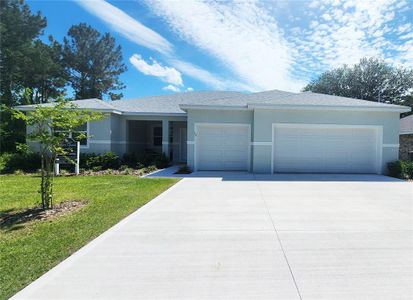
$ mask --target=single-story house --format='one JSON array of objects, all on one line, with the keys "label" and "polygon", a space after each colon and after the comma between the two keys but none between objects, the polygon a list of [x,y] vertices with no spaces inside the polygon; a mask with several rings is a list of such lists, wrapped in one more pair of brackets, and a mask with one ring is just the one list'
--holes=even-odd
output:
[{"label": "single-story house", "polygon": [[[386,164],[399,158],[399,139],[400,113],[411,111],[408,107],[308,92],[294,93],[276,90],[256,93],[247,93],[223,91],[189,92],[158,96],[108,102],[97,99],[90,99],[74,101],[79,107],[109,113],[108,117],[104,120],[87,124],[84,129],[91,137],[81,145],[81,151],[99,153],[110,151],[120,154],[153,151],[166,154],[174,162],[186,163],[194,170],[238,170],[262,173],[290,172],[353,173],[373,173],[380,174],[386,172]],[[34,106],[21,106],[21,110],[31,110]]]},{"label": "single-story house", "polygon": [[413,161],[413,115],[408,115],[410,116],[405,117],[400,120],[400,159],[403,160],[408,160]]}]

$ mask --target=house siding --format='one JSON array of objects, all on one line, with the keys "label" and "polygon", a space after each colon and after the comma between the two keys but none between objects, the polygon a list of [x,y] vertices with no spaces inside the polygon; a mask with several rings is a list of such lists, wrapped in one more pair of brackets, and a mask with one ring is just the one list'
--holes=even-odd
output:
[{"label": "house siding", "polygon": [[382,148],[382,164],[381,169],[384,174],[387,170],[387,163],[398,159],[398,150],[399,114],[392,112],[338,111],[294,110],[264,110],[256,109],[253,111],[239,111],[209,110],[189,110],[188,113],[188,146],[188,163],[190,167],[194,168],[194,123],[241,123],[250,124],[252,131],[251,135],[252,143],[251,160],[253,173],[270,173],[272,161],[272,123],[319,124],[358,125],[367,125],[382,126],[383,130],[383,138],[382,143],[387,146]]},{"label": "house siding", "polygon": [[195,164],[194,142],[195,140],[195,123],[224,123],[228,124],[232,123],[243,124],[249,124],[251,127],[251,136],[253,133],[253,120],[254,116],[252,111],[244,110],[189,110],[188,113],[187,132],[188,136],[187,155],[187,163],[189,167],[194,168]]},{"label": "house siding", "polygon": [[128,150],[129,130],[134,130],[129,128],[128,121],[136,120],[139,121],[158,121],[162,122],[163,120],[172,121],[186,121],[186,116],[126,116],[111,114],[103,120],[95,122],[90,122],[89,127],[89,135],[91,136],[89,140],[89,147],[80,149],[82,153],[103,153],[111,151],[119,155],[125,154]]},{"label": "house siding", "polygon": [[[81,147],[81,153],[103,153],[112,151],[119,155],[127,154],[129,139],[129,130],[128,121],[159,121],[163,123],[175,121],[182,123],[174,129],[174,137],[179,136],[179,128],[184,127],[186,121],[187,133],[187,164],[193,168],[195,164],[194,146],[195,138],[195,123],[227,123],[247,124],[251,126],[251,171],[258,173],[270,173],[272,161],[272,124],[277,123],[319,124],[354,125],[368,125],[381,126],[383,130],[382,165],[382,172],[385,173],[387,169],[387,163],[398,159],[399,153],[399,113],[391,112],[348,111],[286,110],[269,110],[265,109],[245,110],[207,110],[189,109],[187,115],[177,116],[131,116],[111,114],[101,121],[90,122],[89,127],[90,138],[87,147]],[[413,135],[400,137],[400,155],[402,159],[406,159],[406,150],[413,146]],[[179,146],[175,144],[169,144],[171,150]],[[36,150],[36,143],[27,143]],[[31,128],[29,126],[26,131],[30,132]],[[407,147],[405,143],[405,139],[407,139]]]},{"label": "house siding", "polygon": [[111,142],[110,144],[111,136],[111,127],[113,115],[107,115],[104,119],[97,121],[89,122],[89,138],[87,147],[81,147],[81,153],[103,153],[111,151]]}]

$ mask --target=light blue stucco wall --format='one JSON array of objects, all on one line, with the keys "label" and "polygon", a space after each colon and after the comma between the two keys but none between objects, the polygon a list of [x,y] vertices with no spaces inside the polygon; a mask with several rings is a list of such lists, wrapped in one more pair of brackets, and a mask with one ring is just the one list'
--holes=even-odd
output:
[{"label": "light blue stucco wall", "polygon": [[[87,145],[81,146],[80,151],[82,153],[104,153],[110,151],[112,151],[111,146],[111,127],[114,122],[114,115],[106,114],[104,119],[98,121],[88,122],[88,133],[89,137]],[[27,141],[27,143],[32,150],[38,151],[38,146],[36,142]],[[29,133],[32,129],[29,125],[25,132]]]},{"label": "light blue stucco wall", "polygon": [[[348,111],[330,111],[324,110],[320,111],[312,110],[254,110],[254,142],[272,142],[272,123],[291,123],[314,124],[362,125],[369,125],[382,126],[383,132],[382,143],[385,145],[393,145],[392,147],[382,147],[382,172],[385,173],[387,168],[387,163],[398,159],[398,149],[393,146],[399,144],[399,113],[389,112]],[[253,145],[253,171],[259,173],[267,173],[271,172],[271,161],[272,151],[271,146],[265,145]]]},{"label": "light blue stucco wall", "polygon": [[103,153],[111,151],[110,138],[111,140],[111,121],[114,115],[106,114],[104,119],[97,121],[89,122],[88,127],[88,135],[89,133],[88,145],[84,147],[81,145],[80,153]]},{"label": "light blue stucco wall", "polygon": [[253,142],[251,154],[252,170],[257,173],[271,173],[272,143],[272,123],[326,124],[351,125],[369,125],[382,126],[383,131],[382,143],[386,146],[382,147],[382,172],[386,173],[387,163],[398,159],[398,150],[396,146],[399,142],[399,113],[386,112],[349,111],[305,110],[257,110],[251,111],[243,110],[188,110],[188,165],[193,168],[194,166],[194,127],[195,123],[243,123],[251,125],[251,142]]},{"label": "light blue stucco wall", "polygon": [[91,122],[89,126],[89,133],[91,137],[89,140],[89,147],[81,150],[84,152],[102,153],[111,151],[119,155],[123,155],[128,151],[129,133],[128,121],[138,120],[145,121],[158,121],[163,122],[167,121],[168,123],[172,121],[182,121],[186,122],[187,117],[185,115],[181,116],[162,116],[140,115],[140,116],[112,114],[100,122]]},{"label": "light blue stucco wall", "polygon": [[195,123],[232,123],[247,124],[251,125],[251,136],[254,130],[253,127],[253,112],[248,110],[189,110],[188,113],[187,129],[188,139],[189,142],[187,146],[187,163],[189,167],[194,168],[194,152],[195,130]]},{"label": "light blue stucco wall", "polygon": [[[172,121],[187,122],[187,162],[190,167],[194,168],[194,131],[196,123],[230,123],[249,124],[251,128],[251,170],[258,173],[271,173],[272,139],[272,123],[328,124],[351,125],[371,125],[382,126],[383,130],[382,165],[382,170],[385,174],[387,163],[398,159],[398,148],[393,146],[399,144],[399,113],[389,112],[346,111],[286,110],[256,110],[189,110],[186,116],[128,116],[111,114],[101,121],[90,122],[88,130],[91,136],[87,147],[81,147],[81,153],[104,153],[110,151],[123,155],[128,150],[128,121],[132,120],[153,121]],[[36,144],[30,143],[31,148],[35,148]]]}]

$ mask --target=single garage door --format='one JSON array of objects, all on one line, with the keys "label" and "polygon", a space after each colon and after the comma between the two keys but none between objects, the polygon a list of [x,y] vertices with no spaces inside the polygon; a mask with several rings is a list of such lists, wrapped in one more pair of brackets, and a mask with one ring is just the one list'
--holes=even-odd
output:
[{"label": "single garage door", "polygon": [[250,126],[245,124],[196,124],[196,170],[249,170],[249,165],[250,131]]},{"label": "single garage door", "polygon": [[378,140],[378,129],[375,127],[360,127],[340,125],[309,125],[287,124],[274,125],[273,149],[274,163],[273,168],[274,172],[323,173],[379,173],[378,164],[379,157]]}]

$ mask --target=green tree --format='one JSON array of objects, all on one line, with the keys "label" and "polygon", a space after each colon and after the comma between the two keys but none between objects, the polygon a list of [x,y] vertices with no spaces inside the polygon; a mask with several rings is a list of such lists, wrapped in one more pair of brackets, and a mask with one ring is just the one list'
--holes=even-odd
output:
[{"label": "green tree", "polygon": [[[14,118],[23,120],[32,130],[28,135],[28,139],[39,143],[39,151],[41,158],[41,183],[40,188],[41,198],[41,202],[43,209],[53,208],[53,191],[54,165],[57,155],[64,156],[68,154],[61,144],[67,139],[69,132],[76,132],[76,129],[87,122],[101,119],[105,116],[101,113],[78,109],[74,104],[62,98],[60,98],[51,105],[46,106],[42,105],[37,105],[35,110],[24,113],[20,111],[12,109]],[[84,134],[76,134],[76,139],[80,141],[81,139],[85,138]]]},{"label": "green tree", "polygon": [[[7,107],[12,107],[19,104],[32,104],[48,102],[49,98],[54,98],[63,93],[66,82],[64,68],[62,60],[62,47],[50,37],[50,45],[47,45],[38,39],[46,25],[46,19],[38,12],[34,15],[24,1],[10,0],[0,0],[0,75],[0,102]],[[1,110],[0,115],[0,151],[14,151],[16,144],[25,140],[25,130],[24,123],[20,120],[12,119],[9,110]],[[28,88],[33,92],[29,97],[23,97],[24,92]]]},{"label": "green tree", "polygon": [[19,92],[25,87],[22,84],[22,78],[26,77],[25,71],[27,70],[27,60],[25,60],[32,45],[33,40],[37,38],[43,31],[46,26],[46,19],[40,13],[32,14],[29,7],[23,1],[3,0],[0,3],[0,34],[1,40],[0,47],[0,71],[1,75],[0,80],[0,94],[2,103],[7,106],[10,107],[18,103],[20,96]]},{"label": "green tree", "polygon": [[406,96],[410,94],[413,87],[413,70],[390,65],[379,59],[375,58],[362,58],[359,63],[352,66],[343,66],[324,73],[304,87],[303,91],[308,91],[326,94],[362,99],[372,101],[377,101],[398,104],[404,104]]},{"label": "green tree", "polygon": [[30,89],[31,93],[26,100],[29,103],[21,103],[24,104],[37,104],[49,102],[50,99],[55,99],[59,96],[64,94],[67,81],[67,74],[63,63],[62,54],[62,46],[50,36],[49,38],[50,46],[38,40],[34,42],[32,47],[28,49],[28,55],[22,59],[24,63],[26,61],[30,68],[27,69],[26,74],[22,81],[25,87]]},{"label": "green tree", "polygon": [[[46,26],[46,19],[38,13],[33,15],[29,7],[23,1],[3,0],[0,3],[0,101],[4,106],[11,107],[19,103],[22,91],[24,88],[22,81],[26,74],[27,66],[23,63],[23,59],[27,56],[28,48],[30,48],[33,40],[38,37]],[[23,142],[25,137],[24,134],[24,124],[11,118],[10,112],[4,109],[0,113],[0,151],[14,151],[16,142]]]},{"label": "green tree", "polygon": [[126,70],[126,66],[122,61],[122,54],[120,46],[116,46],[114,38],[108,33],[102,35],[92,27],[84,23],[80,23],[71,27],[68,32],[68,38],[64,38],[64,44],[63,53],[69,76],[70,84],[75,93],[75,99],[99,98],[102,99],[104,95],[108,95],[110,99],[115,100],[121,98],[122,94],[118,94],[111,91],[123,89],[124,85],[119,81],[119,75]]}]

